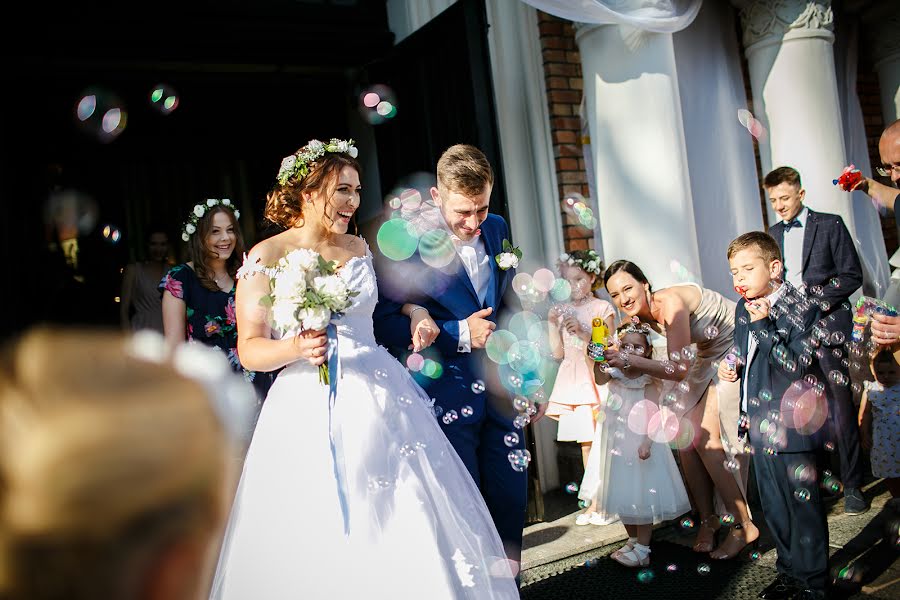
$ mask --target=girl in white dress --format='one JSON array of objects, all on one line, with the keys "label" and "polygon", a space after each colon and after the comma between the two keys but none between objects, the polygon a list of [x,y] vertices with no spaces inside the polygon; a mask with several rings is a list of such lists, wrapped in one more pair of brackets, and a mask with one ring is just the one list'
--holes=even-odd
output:
[{"label": "girl in white dress", "polygon": [[[477,487],[437,424],[426,394],[416,385],[405,368],[374,341],[372,316],[378,297],[371,253],[362,239],[344,233],[360,201],[359,169],[352,142],[333,140],[328,144],[314,141],[286,159],[266,206],[266,217],[287,230],[260,243],[250,252],[238,277],[237,315],[241,361],[256,370],[271,371],[284,366],[267,395],[246,460],[213,583],[212,597],[225,599],[346,598],[443,598],[447,599],[518,598],[518,591],[493,522]],[[337,343],[340,365],[335,399],[329,398],[329,387],[320,382],[317,368],[327,360],[325,332],[293,330],[274,340],[263,300],[273,283],[265,267],[298,248],[309,249],[340,265],[337,274],[357,295],[337,324]],[[439,331],[425,310],[406,304],[401,310],[411,318],[413,342],[417,349],[429,346]]]},{"label": "girl in white dress", "polygon": [[[614,311],[610,303],[594,296],[593,292],[602,286],[603,263],[593,250],[577,250],[569,254],[562,254],[559,263],[559,271],[572,288],[569,302],[556,305],[549,315],[549,342],[554,358],[562,360],[552,390],[545,415],[558,421],[557,440],[580,443],[587,484],[583,481],[578,496],[586,510],[576,517],[576,525],[605,525],[616,521],[605,514],[597,499],[599,481],[588,474],[588,468],[598,472],[603,469],[608,451],[601,414],[601,405],[606,396],[605,386],[597,386],[594,381],[592,362],[586,355],[586,347],[591,338],[592,321],[596,318],[602,319],[609,331],[613,330]],[[596,443],[598,452],[591,450]]]},{"label": "girl in white dress", "polygon": [[595,377],[598,384],[609,383],[606,419],[612,432],[612,446],[605,502],[607,510],[619,517],[629,535],[628,543],[611,555],[613,559],[628,567],[645,566],[650,562],[650,543],[653,524],[678,517],[691,509],[681,476],[668,443],[670,436],[677,431],[678,419],[670,409],[658,407],[659,389],[655,380],[645,374],[636,376],[629,373],[627,358],[631,354],[648,358],[652,350],[648,336],[632,323],[619,332],[619,351],[625,356],[624,368],[607,368],[601,363],[595,363]]}]

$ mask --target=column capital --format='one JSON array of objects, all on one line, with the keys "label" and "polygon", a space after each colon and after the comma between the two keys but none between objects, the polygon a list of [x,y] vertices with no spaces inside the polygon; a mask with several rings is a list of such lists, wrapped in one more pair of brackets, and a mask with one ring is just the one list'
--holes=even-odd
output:
[{"label": "column capital", "polygon": [[786,39],[817,37],[833,41],[833,14],[830,0],[755,0],[744,4],[740,11],[743,33],[743,44],[748,50],[780,42]]}]

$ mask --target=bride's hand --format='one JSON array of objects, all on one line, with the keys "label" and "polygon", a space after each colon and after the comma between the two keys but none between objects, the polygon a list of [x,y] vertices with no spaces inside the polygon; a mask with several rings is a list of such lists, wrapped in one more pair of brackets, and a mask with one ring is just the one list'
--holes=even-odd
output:
[{"label": "bride's hand", "polygon": [[408,348],[414,351],[418,352],[430,346],[437,337],[440,331],[437,325],[426,310],[416,310],[411,316],[411,333],[412,343]]},{"label": "bride's hand", "polygon": [[328,342],[325,330],[305,330],[294,337],[294,344],[298,351],[300,359],[307,360],[312,366],[319,366],[325,362]]}]

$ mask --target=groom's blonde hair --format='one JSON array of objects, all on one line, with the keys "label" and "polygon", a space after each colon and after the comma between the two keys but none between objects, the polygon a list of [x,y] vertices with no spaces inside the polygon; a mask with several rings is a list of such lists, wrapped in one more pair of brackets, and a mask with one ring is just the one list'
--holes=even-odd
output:
[{"label": "groom's blonde hair", "polygon": [[444,151],[437,163],[437,173],[438,187],[448,191],[456,192],[468,196],[472,196],[482,193],[487,186],[493,186],[494,176],[491,166],[483,152],[474,146],[463,144],[457,144]]}]

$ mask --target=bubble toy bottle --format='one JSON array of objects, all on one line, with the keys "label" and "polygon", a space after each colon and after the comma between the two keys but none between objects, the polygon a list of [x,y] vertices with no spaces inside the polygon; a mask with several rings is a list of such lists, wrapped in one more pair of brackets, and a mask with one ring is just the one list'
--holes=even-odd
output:
[{"label": "bubble toy bottle", "polygon": [[606,341],[609,335],[609,331],[602,319],[598,317],[592,320],[592,325],[591,342],[588,346],[588,355],[594,362],[606,362],[604,353],[606,345]]},{"label": "bubble toy bottle", "polygon": [[727,367],[732,371],[736,370],[737,358],[734,353],[728,353],[724,359]]}]

